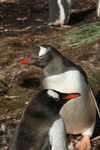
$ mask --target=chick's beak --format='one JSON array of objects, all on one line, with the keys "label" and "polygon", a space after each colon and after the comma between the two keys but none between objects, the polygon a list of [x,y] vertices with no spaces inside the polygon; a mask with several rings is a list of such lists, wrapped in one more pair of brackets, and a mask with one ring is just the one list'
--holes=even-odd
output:
[{"label": "chick's beak", "polygon": [[68,100],[76,98],[80,96],[80,94],[71,94],[69,95],[63,99],[68,99]]}]

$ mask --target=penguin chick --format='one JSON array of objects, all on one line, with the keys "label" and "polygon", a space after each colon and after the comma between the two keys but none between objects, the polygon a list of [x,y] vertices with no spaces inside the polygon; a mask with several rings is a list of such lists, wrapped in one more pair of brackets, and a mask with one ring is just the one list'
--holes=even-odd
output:
[{"label": "penguin chick", "polygon": [[72,93],[68,94],[62,93],[52,90],[44,89],[46,90],[43,90],[34,95],[29,103],[26,108],[21,118],[20,122],[16,128],[15,132],[11,140],[9,145],[8,150],[67,150],[67,146],[66,133],[65,125],[63,120],[59,114],[59,112],[62,106],[69,100],[77,97],[81,95],[77,93]]},{"label": "penguin chick", "polygon": [[77,143],[76,147],[78,147],[83,150],[83,145],[87,145],[85,146],[89,149],[91,149],[90,138],[92,135],[94,130],[96,117],[96,111],[93,94],[92,90],[89,84],[87,76],[85,72],[82,68],[78,66],[68,59],[63,56],[58,50],[53,47],[49,45],[42,45],[35,48],[30,55],[28,59],[18,61],[18,64],[31,64],[39,67],[42,68],[44,76],[44,80],[43,82],[44,88],[51,89],[64,93],[71,93],[75,92],[81,94],[81,96],[77,98],[77,102],[75,98],[71,101],[70,101],[63,106],[60,111],[60,114],[64,120],[66,126],[67,132],[67,133],[76,135],[78,134],[82,134],[83,136],[81,143]]},{"label": "penguin chick", "polygon": [[55,25],[55,26],[59,25],[63,26],[62,25],[67,23],[69,21],[71,8],[71,0],[50,0],[49,3],[49,11],[50,17],[48,21],[47,25]]}]

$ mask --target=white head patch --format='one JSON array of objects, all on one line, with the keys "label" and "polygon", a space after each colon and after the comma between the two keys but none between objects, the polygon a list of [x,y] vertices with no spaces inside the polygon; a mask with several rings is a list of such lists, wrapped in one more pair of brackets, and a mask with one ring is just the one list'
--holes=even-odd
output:
[{"label": "white head patch", "polygon": [[40,48],[39,56],[41,56],[49,52],[47,51],[50,51],[50,49],[48,49],[42,46],[39,46]]},{"label": "white head patch", "polygon": [[59,95],[55,92],[52,90],[48,90],[47,93],[48,95],[54,98],[59,99]]}]

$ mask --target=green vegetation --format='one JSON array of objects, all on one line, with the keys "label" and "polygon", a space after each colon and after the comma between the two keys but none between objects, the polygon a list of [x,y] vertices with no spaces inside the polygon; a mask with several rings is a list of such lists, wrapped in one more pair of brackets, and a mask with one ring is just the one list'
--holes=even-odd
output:
[{"label": "green vegetation", "polygon": [[78,27],[74,28],[75,29],[70,30],[65,34],[64,39],[67,39],[65,40],[64,40],[63,44],[67,44],[67,46],[76,46],[78,47],[82,45],[83,44],[89,43],[95,40],[100,37],[100,22],[96,22],[88,24]]}]

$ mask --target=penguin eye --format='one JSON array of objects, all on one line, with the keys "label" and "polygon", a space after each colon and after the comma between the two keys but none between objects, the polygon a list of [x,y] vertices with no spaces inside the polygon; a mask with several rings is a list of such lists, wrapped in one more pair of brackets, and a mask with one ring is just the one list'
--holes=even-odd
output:
[{"label": "penguin eye", "polygon": [[44,55],[40,55],[39,58],[42,58],[43,56]]},{"label": "penguin eye", "polygon": [[59,101],[59,98],[55,98],[55,101]]}]

